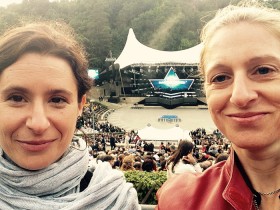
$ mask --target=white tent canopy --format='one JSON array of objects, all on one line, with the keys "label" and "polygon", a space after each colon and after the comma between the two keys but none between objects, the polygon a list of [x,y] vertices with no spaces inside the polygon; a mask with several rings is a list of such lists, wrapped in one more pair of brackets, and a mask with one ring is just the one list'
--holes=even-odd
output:
[{"label": "white tent canopy", "polygon": [[161,141],[168,141],[166,140],[173,141],[178,141],[181,139],[185,140],[183,139],[191,140],[191,138],[189,135],[189,131],[185,131],[181,128],[179,127],[175,127],[167,129],[163,129],[155,128],[151,126],[146,126],[145,128],[138,130],[138,135],[142,140]]},{"label": "white tent canopy", "polygon": [[137,66],[146,65],[165,65],[169,66],[174,65],[184,65],[188,66],[193,65],[198,65],[200,56],[200,52],[202,47],[202,43],[191,48],[179,51],[162,51],[154,49],[144,45],[137,40],[134,33],[132,28],[130,28],[129,31],[126,43],[123,50],[120,55],[113,64],[118,64],[120,69],[133,65]]}]

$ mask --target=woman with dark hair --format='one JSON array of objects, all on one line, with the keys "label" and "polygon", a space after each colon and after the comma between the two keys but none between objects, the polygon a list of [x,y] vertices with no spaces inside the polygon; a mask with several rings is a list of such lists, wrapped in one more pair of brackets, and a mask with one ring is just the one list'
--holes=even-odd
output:
[{"label": "woman with dark hair", "polygon": [[[113,169],[108,162],[100,163],[92,174],[88,171],[89,155],[86,143],[81,138],[74,136],[77,119],[82,113],[83,107],[86,102],[86,92],[91,88],[92,82],[87,73],[88,63],[82,46],[78,44],[71,29],[66,26],[59,24],[36,23],[18,27],[7,32],[0,38],[0,165],[0,209],[30,209],[52,210],[63,209],[67,210],[86,209],[140,209],[136,191],[130,183],[126,183],[123,173]],[[76,142],[75,146],[71,145],[72,140]]]},{"label": "woman with dark hair", "polygon": [[193,151],[194,145],[191,141],[183,140],[185,141],[181,141],[178,147],[178,148],[175,152],[169,159],[167,162],[167,176],[168,178],[174,175],[175,174],[180,174],[187,171],[193,173],[201,173],[202,169],[193,156]]},{"label": "woman with dark hair", "polygon": [[144,159],[144,160],[142,164],[142,170],[145,171],[150,172],[157,171],[157,169],[155,161],[152,156],[147,155]]}]

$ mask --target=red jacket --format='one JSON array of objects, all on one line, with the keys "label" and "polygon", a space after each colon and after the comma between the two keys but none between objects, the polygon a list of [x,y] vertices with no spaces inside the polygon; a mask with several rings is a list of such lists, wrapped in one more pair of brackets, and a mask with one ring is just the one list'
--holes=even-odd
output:
[{"label": "red jacket", "polygon": [[220,162],[209,168],[201,174],[197,175],[193,174],[187,172],[171,178],[166,181],[158,191],[157,194],[158,204],[156,208],[158,210],[251,210],[255,209],[253,203],[253,194],[245,182],[234,160],[234,155],[233,151],[227,161]]}]

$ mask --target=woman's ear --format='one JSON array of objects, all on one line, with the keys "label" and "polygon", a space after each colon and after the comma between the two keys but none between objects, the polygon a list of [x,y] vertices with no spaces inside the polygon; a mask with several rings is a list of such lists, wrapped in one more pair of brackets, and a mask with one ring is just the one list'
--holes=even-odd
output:
[{"label": "woman's ear", "polygon": [[83,108],[86,102],[86,95],[83,95],[81,101],[78,105],[78,112],[79,116],[81,116],[83,111]]}]

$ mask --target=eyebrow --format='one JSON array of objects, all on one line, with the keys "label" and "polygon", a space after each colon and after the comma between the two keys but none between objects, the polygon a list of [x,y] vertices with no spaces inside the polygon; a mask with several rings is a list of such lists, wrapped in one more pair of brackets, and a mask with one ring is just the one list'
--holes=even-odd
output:
[{"label": "eyebrow", "polygon": [[[279,58],[274,56],[268,55],[263,55],[261,56],[256,56],[252,58],[245,62],[246,65],[251,65],[255,63],[257,63],[261,61],[266,60],[273,61],[279,63],[280,66],[280,56]],[[210,66],[209,71],[210,73],[211,71],[211,70],[219,68],[217,69],[225,69],[229,68],[228,66],[221,63],[217,63],[212,66]]]},{"label": "eyebrow", "polygon": [[207,70],[207,72],[205,68],[204,73],[205,79],[207,79],[210,73],[214,71],[216,70],[214,69],[226,69],[230,68],[228,66],[221,63],[217,63],[213,65],[208,67]]},{"label": "eyebrow", "polygon": [[[7,95],[8,94],[12,92],[18,92],[26,94],[30,92],[30,90],[26,88],[19,86],[8,86],[8,87],[3,89],[2,93]],[[65,89],[51,89],[46,92],[51,95],[61,94],[65,94],[71,96],[74,94],[72,92]]]},{"label": "eyebrow", "polygon": [[23,87],[17,86],[7,86],[9,87],[4,88],[2,92],[2,93],[7,95],[8,94],[12,92],[16,92],[27,93],[30,91],[28,89]]},{"label": "eyebrow", "polygon": [[247,62],[246,63],[246,64],[250,64],[258,62],[264,60],[276,61],[276,62],[280,63],[280,58],[278,57],[273,56],[269,55],[263,55],[261,56],[257,56],[252,58]]},{"label": "eyebrow", "polygon": [[52,89],[49,91],[47,92],[52,95],[61,94],[65,94],[71,96],[73,95],[73,92],[69,91],[66,89]]}]

